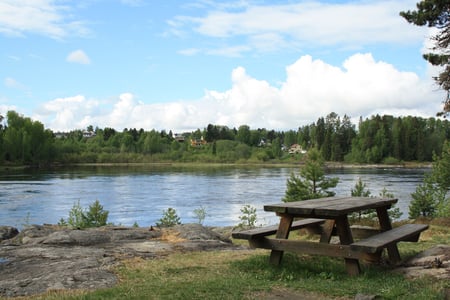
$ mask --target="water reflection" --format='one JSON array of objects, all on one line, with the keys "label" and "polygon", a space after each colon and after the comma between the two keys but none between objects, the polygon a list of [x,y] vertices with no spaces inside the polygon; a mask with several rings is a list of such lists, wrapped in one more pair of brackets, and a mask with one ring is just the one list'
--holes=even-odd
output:
[{"label": "water reflection", "polygon": [[[0,225],[22,226],[29,223],[57,223],[62,217],[66,218],[73,205],[79,201],[81,206],[86,207],[97,199],[109,213],[109,222],[130,226],[136,223],[140,226],[154,225],[162,215],[162,211],[170,207],[175,208],[183,223],[197,222],[193,209],[204,207],[208,215],[205,220],[205,225],[220,226],[235,225],[239,223],[240,210],[244,205],[249,204],[257,208],[259,222],[265,224],[276,223],[277,217],[272,213],[263,212],[263,206],[281,201],[286,188],[286,181],[292,171],[298,170],[290,168],[237,168],[233,167],[195,168],[152,167],[122,168],[102,167],[73,168],[38,172],[34,171],[29,174],[10,173],[0,174]],[[352,189],[359,178],[366,184],[372,195],[377,196],[385,188],[399,199],[398,206],[404,214],[403,218],[408,218],[408,208],[412,193],[428,169],[341,169],[332,171],[326,176],[339,177],[340,181],[335,190],[337,195],[350,195]]]}]

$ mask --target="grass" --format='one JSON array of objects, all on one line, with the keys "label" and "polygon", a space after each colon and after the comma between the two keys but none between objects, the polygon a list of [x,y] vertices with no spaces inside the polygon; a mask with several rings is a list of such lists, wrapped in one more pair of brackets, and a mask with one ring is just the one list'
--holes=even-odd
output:
[{"label": "grass", "polygon": [[[115,269],[121,281],[112,288],[93,291],[79,291],[49,292],[44,295],[24,299],[194,299],[257,299],[274,291],[287,291],[295,293],[313,295],[318,299],[354,299],[356,294],[378,295],[384,299],[444,299],[443,291],[450,288],[450,282],[427,277],[411,280],[393,272],[386,266],[373,266],[363,265],[363,272],[360,276],[348,277],[343,260],[317,256],[297,255],[286,253],[280,266],[275,267],[268,264],[268,252],[264,250],[246,251],[228,250],[230,251],[212,251],[181,253],[176,253],[164,258],[148,260],[137,258],[127,260]],[[419,243],[400,243],[399,248],[403,258],[410,257],[437,244],[450,244],[450,230],[447,221],[443,223],[431,224],[430,229],[424,232]]]}]

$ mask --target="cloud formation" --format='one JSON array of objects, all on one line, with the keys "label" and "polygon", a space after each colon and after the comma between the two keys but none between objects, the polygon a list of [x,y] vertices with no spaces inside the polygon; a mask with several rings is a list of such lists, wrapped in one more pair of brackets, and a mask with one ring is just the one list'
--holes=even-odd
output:
[{"label": "cloud formation", "polygon": [[[412,26],[399,16],[400,11],[414,8],[417,1],[406,0],[394,1],[385,0],[381,1],[366,1],[334,4],[311,1],[273,5],[265,5],[243,4],[239,7],[220,6],[214,6],[209,9],[204,16],[176,16],[168,22],[174,35],[181,36],[198,35],[225,41],[228,45],[218,49],[205,47],[202,52],[215,55],[237,56],[239,51],[246,52],[250,51],[271,52],[282,49],[288,49],[304,50],[312,47],[335,46],[356,49],[369,45],[378,45],[382,43],[399,44],[409,44],[423,40],[426,29]],[[228,48],[232,52],[228,55],[226,51]],[[191,54],[187,49],[184,53]]]},{"label": "cloud formation", "polygon": [[368,117],[375,114],[412,115],[427,117],[434,116],[439,107],[443,94],[436,91],[431,81],[422,81],[415,73],[399,71],[389,64],[381,61],[375,61],[371,54],[355,54],[344,61],[340,67],[330,65],[323,61],[314,59],[310,56],[302,56],[296,62],[286,67],[286,79],[278,86],[273,86],[266,81],[254,78],[248,74],[244,68],[238,67],[232,71],[230,89],[223,91],[207,90],[201,99],[161,103],[146,104],[138,99],[131,93],[124,93],[112,100],[91,100],[82,95],[56,99],[45,103],[34,117],[52,129],[64,131],[84,128],[89,125],[114,128],[120,130],[127,128],[138,128],[164,130],[178,132],[202,129],[210,123],[235,127],[246,124],[253,128],[262,128],[284,130],[293,129],[314,122],[319,118],[334,112],[341,116],[347,115],[353,118]]},{"label": "cloud formation", "polygon": [[69,54],[66,59],[68,62],[82,64],[90,64],[90,59],[87,55],[83,50],[76,50],[70,53]]},{"label": "cloud formation", "polygon": [[51,0],[2,0],[0,3],[0,33],[10,36],[23,36],[28,33],[41,34],[56,39],[60,39],[72,34],[83,36],[88,34],[89,30],[85,26],[83,22],[79,20],[72,20],[69,7],[55,2]]}]

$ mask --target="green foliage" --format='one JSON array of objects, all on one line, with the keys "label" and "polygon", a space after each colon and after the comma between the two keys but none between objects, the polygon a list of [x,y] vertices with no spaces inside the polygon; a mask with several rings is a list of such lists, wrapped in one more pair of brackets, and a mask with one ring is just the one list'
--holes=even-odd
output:
[{"label": "green foliage", "polygon": [[180,217],[179,218],[175,209],[169,207],[168,209],[163,211],[163,215],[162,218],[157,221],[156,224],[157,227],[171,227],[176,225],[181,224]]},{"label": "green foliage", "polygon": [[443,146],[442,151],[440,156],[435,155],[432,169],[432,173],[433,179],[440,188],[444,190],[450,190],[450,141],[446,141]]},{"label": "green foliage", "polygon": [[206,209],[202,206],[199,208],[194,209],[194,213],[197,219],[199,224],[203,224],[205,217],[206,219],[207,214]]},{"label": "green foliage", "polygon": [[361,178],[359,178],[357,183],[355,185],[354,189],[351,189],[351,196],[356,197],[369,197],[371,193],[370,190],[366,189],[366,184],[362,182]]},{"label": "green foliage", "polygon": [[241,221],[238,225],[238,227],[251,228],[255,227],[256,225],[257,219],[256,208],[248,204],[243,206],[240,210],[242,214],[239,218]]},{"label": "green foliage", "polygon": [[[179,162],[234,163],[248,162],[253,163],[276,161],[283,162],[287,159],[297,161],[303,159],[301,155],[289,156],[281,150],[281,145],[289,146],[295,143],[300,144],[306,150],[313,148],[317,149],[325,161],[342,161],[364,163],[397,163],[403,161],[432,161],[434,152],[440,157],[445,139],[450,139],[450,124],[448,120],[425,119],[417,117],[395,118],[391,116],[375,116],[365,120],[360,120],[358,132],[348,116],[341,117],[332,112],[325,118],[321,117],[315,123],[284,132],[279,132],[262,128],[252,129],[247,125],[242,125],[238,129],[209,124],[206,129],[183,133],[185,141],[181,142],[173,138],[173,134],[162,131],[129,128],[119,132],[109,127],[102,129],[88,126],[91,135],[87,136],[83,130],[54,134],[40,123],[10,111],[2,124],[0,119],[0,163],[35,165],[58,163],[126,163]],[[189,140],[203,139],[209,143],[191,147]],[[443,178],[450,178],[443,173]],[[442,166],[443,171],[447,166]]]},{"label": "green foliage", "polygon": [[283,201],[286,202],[327,197],[336,195],[333,191],[329,191],[330,188],[334,188],[338,183],[338,178],[329,178],[325,177],[324,162],[321,155],[317,149],[312,149],[308,152],[308,156],[304,166],[300,169],[300,176],[297,176],[292,173],[290,177],[287,181],[287,187]]},{"label": "green foliage", "polygon": [[409,207],[409,218],[414,219],[421,216],[426,217],[435,217],[438,204],[444,202],[445,198],[445,191],[435,184],[432,179],[432,176],[426,176],[423,183],[416,187],[416,191],[410,195],[413,197]]},{"label": "green foliage", "polygon": [[450,143],[446,142],[443,147],[441,156],[435,155],[431,173],[426,176],[422,184],[417,187],[415,192],[411,195],[413,199],[410,204],[409,210],[410,208],[409,217],[412,218],[416,218],[420,216],[429,217],[446,217],[450,216],[450,198],[446,198],[446,194],[450,188]]},{"label": "green foliage", "polygon": [[97,199],[93,204],[90,205],[85,215],[86,215],[86,222],[88,227],[100,227],[106,225],[109,213],[109,212],[104,210],[103,207]]},{"label": "green foliage", "polygon": [[438,113],[438,115],[446,115],[450,113],[450,66],[449,62],[450,34],[450,17],[449,13],[450,9],[450,5],[448,1],[438,0],[424,0],[417,3],[417,10],[413,11],[406,11],[400,12],[400,15],[406,19],[410,23],[420,26],[434,27],[438,28],[437,33],[432,39],[434,42],[431,53],[424,54],[423,57],[433,65],[441,66],[442,70],[440,74],[434,78],[440,87],[447,93],[442,112]]},{"label": "green foliage", "polygon": [[81,206],[79,201],[75,203],[69,212],[69,215],[67,221],[65,219],[61,218],[58,224],[62,226],[69,226],[73,228],[80,228],[78,229],[97,227],[105,226],[107,224],[107,220],[109,212],[104,210],[103,207],[97,199],[93,204],[90,205],[88,209],[85,209]]},{"label": "green foliage", "polygon": [[[351,189],[351,196],[356,197],[370,197],[371,193],[369,189],[366,189],[366,184],[359,178],[358,182],[355,185],[354,189]],[[377,215],[376,210],[373,209],[369,210],[363,211],[356,213],[350,214],[350,219],[355,220],[361,221],[362,219],[369,220],[377,220]],[[398,207],[395,207],[395,203],[388,211],[389,217],[392,219],[397,219],[401,217],[402,213]],[[387,198],[394,198],[394,194],[388,192],[386,188],[383,188],[378,197]]]}]

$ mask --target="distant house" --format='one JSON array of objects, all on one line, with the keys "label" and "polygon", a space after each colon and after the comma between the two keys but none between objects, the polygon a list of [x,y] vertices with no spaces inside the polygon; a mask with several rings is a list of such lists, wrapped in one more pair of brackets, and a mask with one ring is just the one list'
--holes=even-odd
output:
[{"label": "distant house", "polygon": [[291,145],[291,146],[288,151],[289,154],[297,154],[299,153],[304,154],[308,151],[302,149],[302,146],[298,144],[295,144]]},{"label": "distant house", "polygon": [[184,142],[185,140],[185,138],[183,134],[181,134],[175,133],[174,138],[177,142]]},{"label": "distant house", "polygon": [[194,147],[199,147],[204,145],[207,144],[206,139],[205,141],[202,135],[201,139],[191,139],[191,146]]},{"label": "distant house", "polygon": [[96,136],[96,133],[93,131],[84,130],[83,133],[83,137],[88,138],[90,138]]}]

